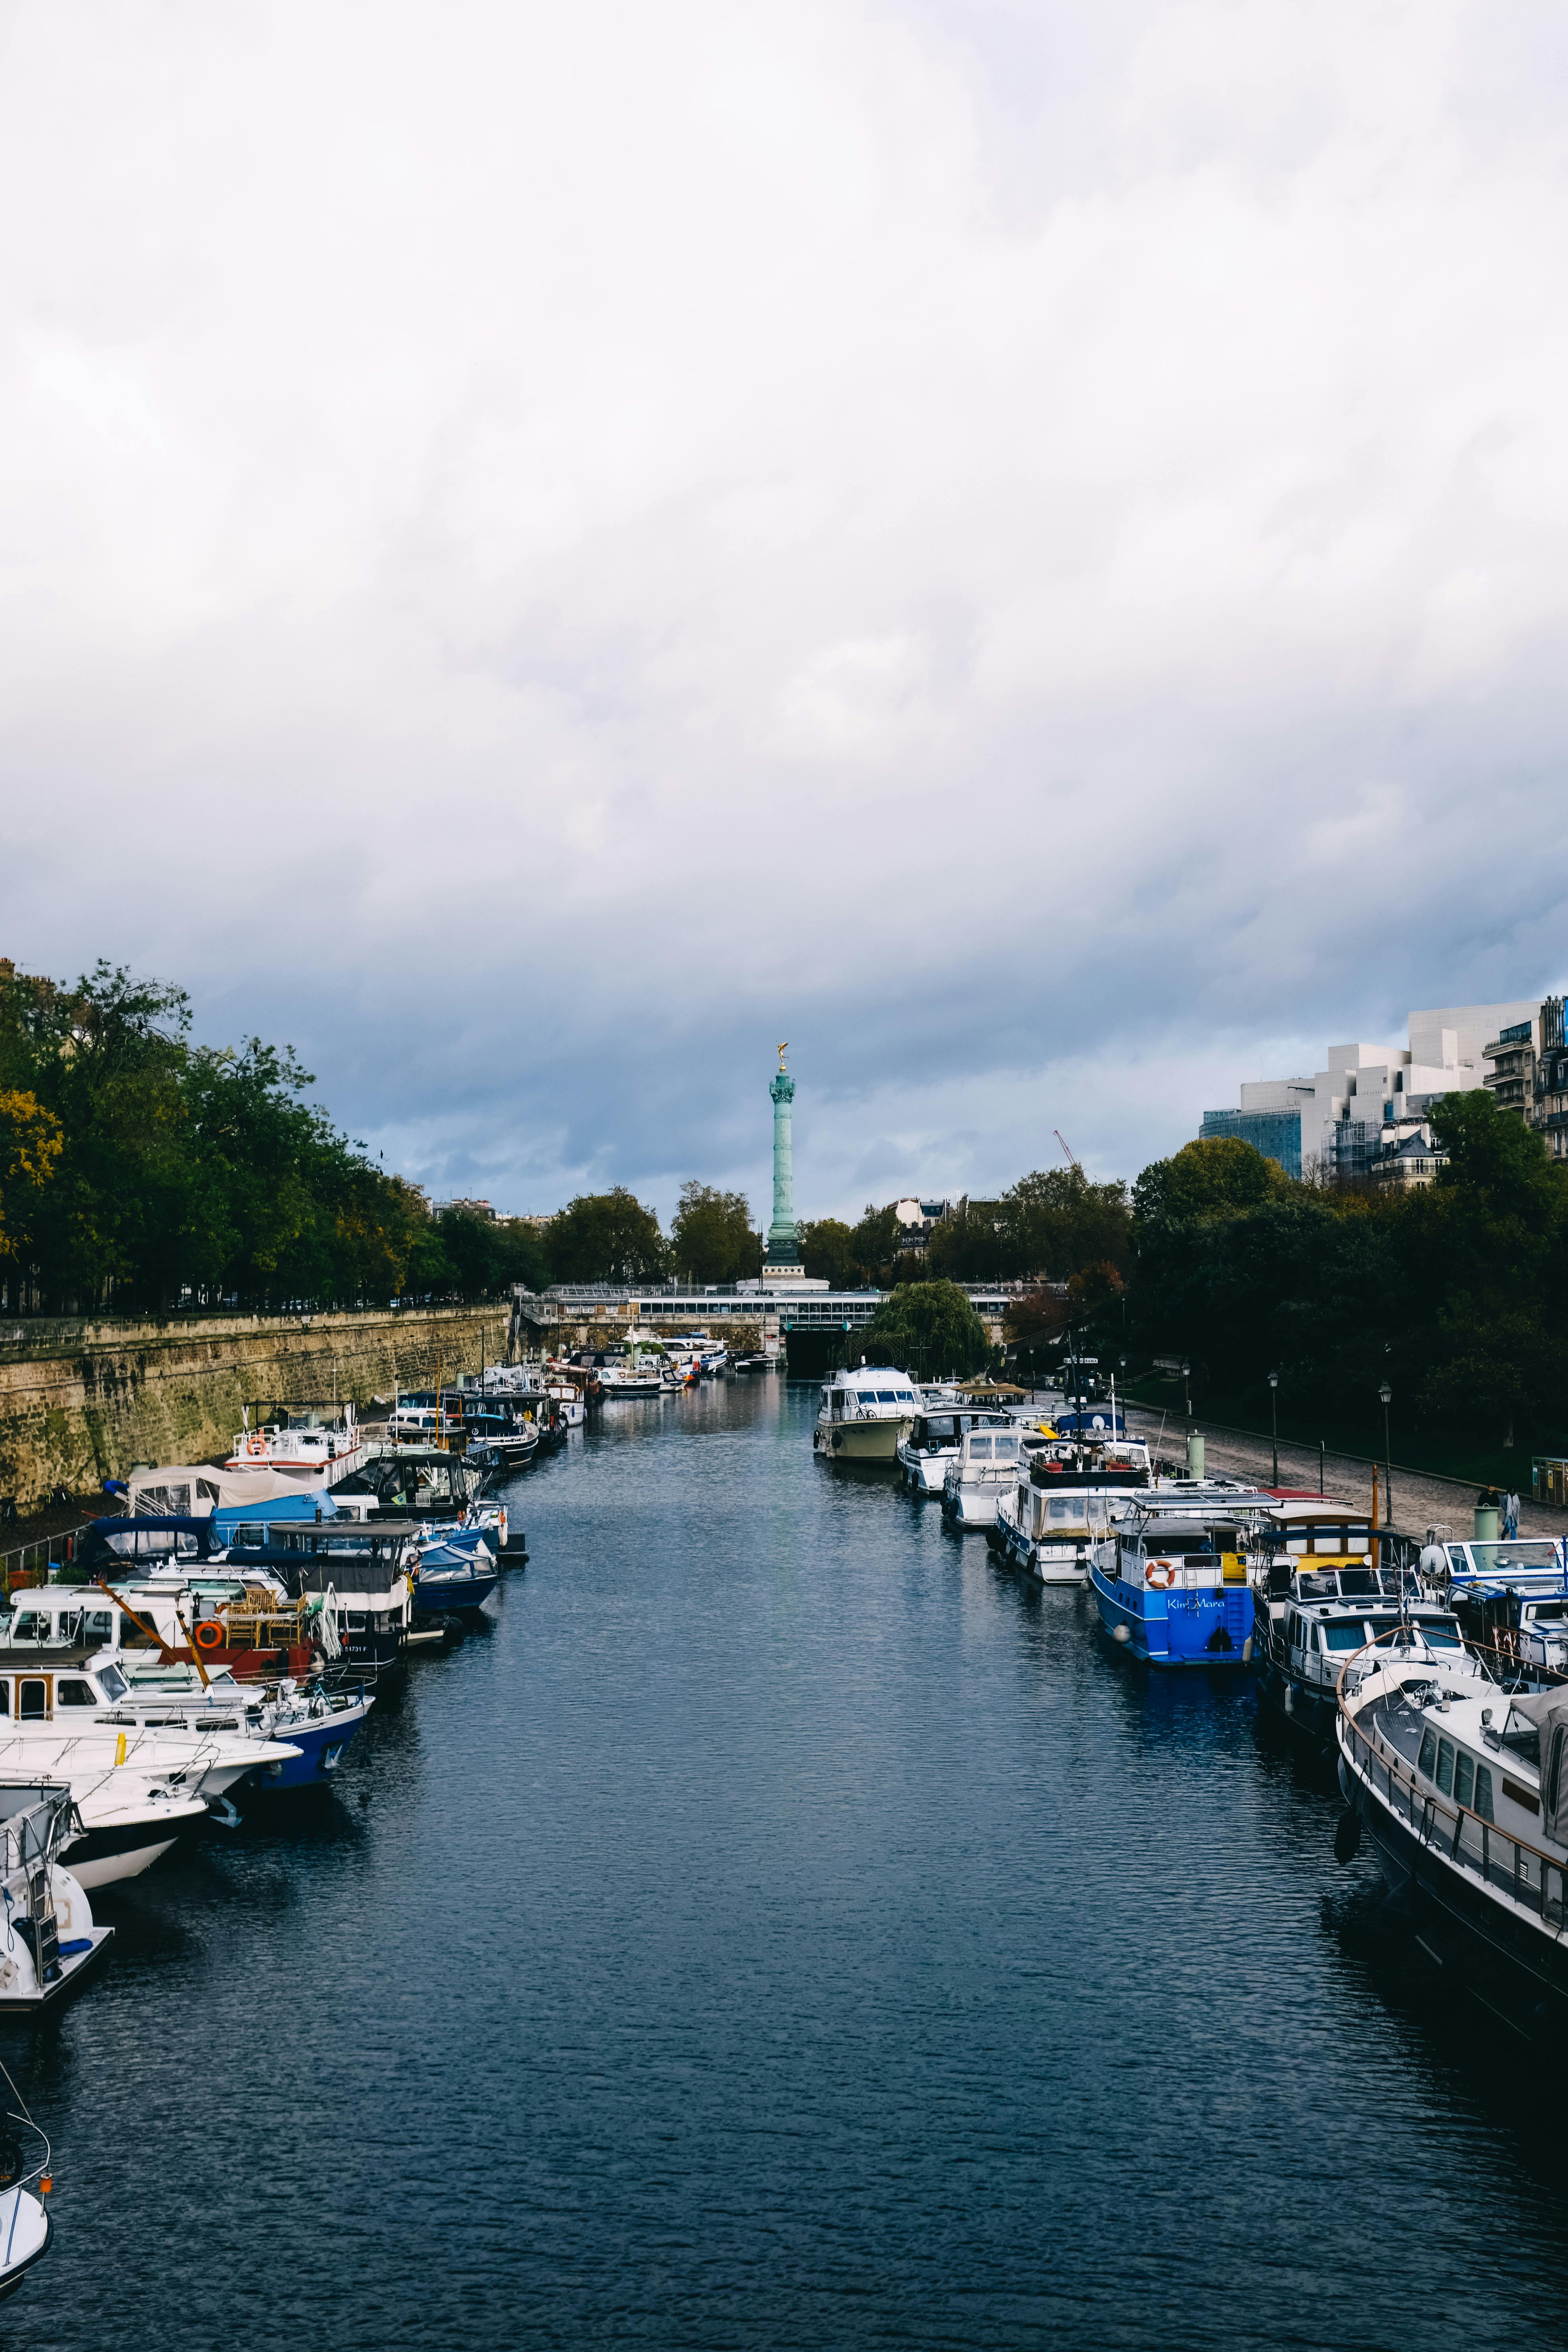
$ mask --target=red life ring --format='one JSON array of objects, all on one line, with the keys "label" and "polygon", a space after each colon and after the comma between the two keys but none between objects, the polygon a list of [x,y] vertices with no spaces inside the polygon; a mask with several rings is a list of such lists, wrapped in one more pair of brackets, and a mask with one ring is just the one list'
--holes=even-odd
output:
[{"label": "red life ring", "polygon": [[214,1650],[225,1644],[225,1631],[213,1620],[209,1619],[197,1623],[195,1629],[195,1641],[197,1647],[205,1651]]},{"label": "red life ring", "polygon": [[1167,1589],[1175,1583],[1176,1570],[1173,1563],[1165,1560],[1155,1560],[1147,1564],[1145,1571],[1145,1584],[1155,1589]]}]

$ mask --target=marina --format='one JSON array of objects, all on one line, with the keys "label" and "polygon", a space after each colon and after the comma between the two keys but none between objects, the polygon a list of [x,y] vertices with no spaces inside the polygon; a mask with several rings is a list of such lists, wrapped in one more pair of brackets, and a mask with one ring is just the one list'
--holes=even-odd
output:
[{"label": "marina", "polygon": [[[621,2341],[615,2281],[637,2274],[651,2299],[637,2341],[718,2341],[683,2312],[724,2310],[726,2342],[861,2342],[911,2331],[915,2298],[942,2340],[1098,2344],[1115,2335],[1124,2289],[1098,2258],[1089,2205],[1123,2166],[1205,2168],[1214,2215],[1198,2249],[1181,2209],[1155,2200],[1143,2222],[1173,2345],[1269,2335],[1269,2288],[1248,2261],[1247,2204],[1262,2147],[1286,2163],[1338,2113],[1344,2149],[1398,2186],[1403,2229],[1365,2262],[1314,2275],[1315,2326],[1389,2341],[1459,2191],[1440,2155],[1456,2131],[1485,2135],[1495,2162],[1467,2188],[1452,2301],[1422,2340],[1485,2345],[1507,2241],[1510,2329],[1560,2330],[1555,2175],[1528,2110],[1510,2111],[1489,2066],[1465,2066],[1448,1979],[1386,1886],[1379,1852],[1415,1881],[1433,1949],[1453,1893],[1405,1851],[1424,1749],[1406,1695],[1466,1657],[1453,1614],[1423,1602],[1410,1648],[1369,1682],[1352,1756],[1376,1741],[1384,1811],[1347,1864],[1330,1716],[1306,1741],[1235,1646],[1174,1675],[1137,1664],[1112,1638],[1096,1590],[1044,1584],[1019,1560],[921,1507],[899,1464],[814,1460],[820,1386],[730,1373],[593,1411],[563,1451],[485,1489],[530,1523],[531,1572],[500,1578],[457,1646],[408,1647],[317,1795],[266,1805],[231,1781],[232,1826],[200,1802],[154,1868],[75,1896],[111,1946],[84,1992],[5,2053],[23,2095],[47,2117],[69,2197],[26,2294],[51,2298],[50,2342],[100,2341],[111,2305],[90,2213],[109,2198],[154,2083],[174,2245],[119,2252],[114,2307],[176,2288],[196,2333],[218,2324],[225,2250],[246,2242],[223,2195],[276,2067],[242,2021],[281,1998],[321,2122],[283,2201],[329,2202],[340,2228],[299,2242],[267,2305],[285,2324],[368,2347],[405,2305],[432,2345],[500,2341],[521,2307],[544,2341]],[[1380,1582],[1365,1519],[1180,1478],[1128,1496],[1123,1559],[1180,1561],[1198,1633],[1274,1608],[1373,1640],[1399,1616],[1403,1573]],[[1552,1939],[1563,1894],[1550,1824],[1512,1821],[1478,1678],[1474,1727],[1455,1697],[1439,1736],[1471,1759],[1462,1783],[1431,1742],[1432,1806],[1492,1804],[1490,1881],[1461,1832],[1462,1895],[1526,1905],[1529,1932]],[[287,1744],[290,1720],[252,1684],[137,1657],[132,1644],[93,1676],[141,1738],[195,1741],[216,1709]],[[1236,1985],[1269,1988],[1219,2115],[1207,2061],[1215,1952]],[[1100,2014],[1150,2015],[1150,1970],[1158,1970],[1159,2064],[1106,2064]],[[278,1519],[272,1553],[388,1530],[394,1552],[430,1523],[314,1519]],[[38,1597],[33,1659],[61,1698],[60,1637],[102,1632]],[[216,2106],[177,2055],[190,2013],[230,2052]],[[380,2149],[424,2168],[419,2224],[399,2224],[384,2196]],[[1285,2260],[1315,2260],[1313,2217],[1290,2208],[1275,2223]],[[1524,1725],[1507,1729],[1509,1781],[1533,1789]],[[1066,2221],[1045,2233],[1011,2225],[1042,2199]],[[1282,1665],[1303,1684],[1322,1672],[1288,1638]],[[991,2191],[953,2200],[953,2182],[983,2163]],[[679,2118],[679,2165],[656,2153]],[[459,2186],[484,2150],[478,2201]]]}]

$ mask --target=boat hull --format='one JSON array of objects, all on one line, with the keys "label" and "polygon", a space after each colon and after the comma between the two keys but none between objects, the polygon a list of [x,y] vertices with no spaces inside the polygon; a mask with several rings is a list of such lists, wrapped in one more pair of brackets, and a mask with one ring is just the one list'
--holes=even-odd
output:
[{"label": "boat hull", "polygon": [[368,1715],[368,1706],[354,1706],[317,1720],[290,1724],[279,1729],[276,1738],[300,1750],[296,1758],[278,1760],[258,1769],[244,1787],[263,1793],[289,1793],[329,1784],[342,1764],[344,1754]]},{"label": "boat hull", "polygon": [[20,2289],[29,2270],[49,2251],[53,2235],[52,2217],[40,2198],[20,2186],[0,2196],[0,2302],[5,2300]]},{"label": "boat hull", "polygon": [[1098,1564],[1090,1564],[1089,1575],[1103,1625],[1114,1642],[1142,1662],[1165,1671],[1251,1671],[1253,1596],[1247,1584],[1168,1591],[1141,1590],[1109,1578]]},{"label": "boat hull", "polygon": [[896,1459],[903,1423],[897,1418],[819,1424],[814,1433],[814,1447],[829,1459],[851,1462],[874,1462],[892,1464]]},{"label": "boat hull", "polygon": [[1390,1893],[1408,1904],[1413,1928],[1431,1958],[1454,1972],[1489,2007],[1522,2032],[1559,2035],[1568,2024],[1568,1960],[1559,1934],[1488,1893],[1483,1885],[1442,1859],[1361,1775],[1345,1765],[1342,1742],[1341,1783],[1363,1822]]}]

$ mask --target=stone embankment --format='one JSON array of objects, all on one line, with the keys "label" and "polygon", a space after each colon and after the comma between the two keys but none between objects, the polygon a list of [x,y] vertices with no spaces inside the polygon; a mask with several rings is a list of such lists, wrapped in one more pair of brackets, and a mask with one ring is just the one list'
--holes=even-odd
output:
[{"label": "stone embankment", "polygon": [[0,1491],[24,1510],[58,1486],[84,1492],[137,1465],[222,1458],[240,1427],[244,1406],[295,1400],[341,1400],[363,1407],[395,1389],[430,1383],[507,1358],[510,1326],[508,1302],[481,1306],[294,1316],[203,1316],[130,1322],[71,1318],[0,1322]]}]

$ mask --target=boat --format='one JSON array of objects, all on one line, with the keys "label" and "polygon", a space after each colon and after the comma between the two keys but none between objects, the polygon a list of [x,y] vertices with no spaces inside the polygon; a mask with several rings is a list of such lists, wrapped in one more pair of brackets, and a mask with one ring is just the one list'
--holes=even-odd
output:
[{"label": "boat", "polygon": [[242,1429],[235,1437],[230,1456],[223,1466],[228,1473],[271,1474],[294,1483],[331,1486],[359,1466],[366,1440],[352,1403],[306,1400],[261,1404],[249,1402],[242,1407]]},{"label": "boat", "polygon": [[1216,1511],[1213,1506],[1177,1511],[1163,1493],[1130,1506],[1123,1519],[1093,1549],[1088,1570],[1102,1622],[1112,1640],[1142,1662],[1170,1670],[1240,1669],[1250,1666],[1254,1635],[1248,1554],[1255,1512]]},{"label": "boat", "polygon": [[[43,2257],[52,2244],[53,2224],[45,2200],[53,2188],[48,2139],[34,2120],[7,2071],[0,2069],[15,2104],[0,2119],[0,2302],[19,2290],[29,2270]],[[54,1886],[64,1895],[75,1917],[76,1899],[57,1877]],[[24,2132],[37,2147],[26,2148],[20,2135]],[[0,1790],[0,1814],[4,1811],[7,1792]],[[56,1936],[58,1942],[58,1916],[56,1912]],[[103,1930],[106,1942],[113,1931]],[[79,1982],[79,1969],[72,1981]]]},{"label": "boat", "polygon": [[819,1412],[813,1436],[814,1452],[838,1461],[894,1463],[907,1424],[916,1416],[919,1402],[910,1374],[885,1366],[861,1366],[834,1373],[822,1386]]},{"label": "boat", "polygon": [[226,1669],[207,1670],[204,1652],[189,1661],[124,1649],[117,1656],[89,1658],[80,1669],[100,1696],[102,1722],[202,1735],[223,1731],[268,1744],[283,1743],[298,1751],[292,1759],[276,1756],[256,1769],[248,1786],[269,1793],[293,1793],[329,1783],[374,1702],[364,1684],[330,1684],[321,1675],[302,1683],[288,1677],[272,1685],[240,1680]]},{"label": "boat", "polygon": [[[80,1984],[113,1941],[114,1928],[96,1923],[83,1881],[63,1858],[74,1827],[69,1790],[8,1780],[0,1786],[0,1890],[4,1896],[8,1930],[0,1949],[0,2017],[31,2014],[62,2003]],[[0,2172],[7,2176],[0,2205],[0,2297],[13,2292],[26,2271],[48,2247],[47,2225],[39,2237],[37,2217],[15,2203],[16,2188],[23,2175],[12,2147],[0,2145]]]},{"label": "boat", "polygon": [[963,1433],[972,1429],[1010,1427],[1009,1418],[1004,1412],[964,1406],[952,1395],[932,1398],[931,1391],[921,1389],[915,1414],[903,1429],[896,1449],[902,1486],[921,1498],[942,1495],[947,1466],[956,1458]]},{"label": "boat", "polygon": [[991,1528],[995,1523],[999,1500],[1016,1484],[1021,1448],[1021,1434],[1016,1423],[1010,1421],[1003,1427],[973,1427],[964,1433],[953,1455],[947,1462],[942,1486],[942,1515],[945,1523],[962,1531]]},{"label": "boat", "polygon": [[486,1475],[482,1465],[468,1462],[463,1454],[431,1446],[406,1446],[373,1443],[360,1469],[333,1491],[339,1510],[358,1513],[363,1505],[388,1518],[455,1519],[479,1496]]},{"label": "boat", "polygon": [[1290,1518],[1279,1514],[1262,1523],[1257,1533],[1268,1563],[1254,1585],[1253,1654],[1262,1696],[1301,1727],[1331,1738],[1340,1675],[1347,1658],[1406,1623],[1414,1626],[1433,1651],[1460,1653],[1466,1645],[1455,1613],[1424,1596],[1418,1578],[1399,1565],[1382,1565],[1367,1518],[1315,1511]]},{"label": "boat", "polygon": [[[414,1572],[426,1522],[379,1516],[361,1523],[345,1516],[310,1526],[288,1519],[239,1528],[223,1563],[231,1574],[249,1579],[254,1590],[279,1589],[283,1606],[297,1609],[301,1623],[319,1622],[327,1650],[362,1666],[387,1667],[398,1662],[407,1643],[414,1615]],[[211,1611],[225,1634],[244,1642],[247,1611],[232,1601]],[[198,1646],[204,1639],[199,1622],[192,1629]]]},{"label": "boat", "polygon": [[496,1555],[476,1534],[475,1541],[435,1540],[418,1546],[414,1588],[415,1609],[419,1614],[427,1615],[479,1608],[494,1591],[499,1580]]},{"label": "boat", "polygon": [[1143,1440],[1111,1434],[1059,1435],[1053,1430],[1023,1433],[1016,1476],[1000,1495],[988,1542],[1013,1564],[1046,1585],[1087,1584],[1091,1550],[1107,1535],[1119,1508],[1149,1490],[1153,1478],[1148,1445]]},{"label": "boat", "polygon": [[1335,1831],[1335,1853],[1348,1862],[1366,1832],[1392,1895],[1405,1906],[1422,1946],[1475,1991],[1491,2012],[1550,2049],[1568,2019],[1568,1683],[1510,1692],[1471,1654],[1431,1647],[1412,1629],[1402,1627],[1375,1646],[1347,1656],[1341,1675],[1335,1725],[1340,1787],[1348,1809]]}]

